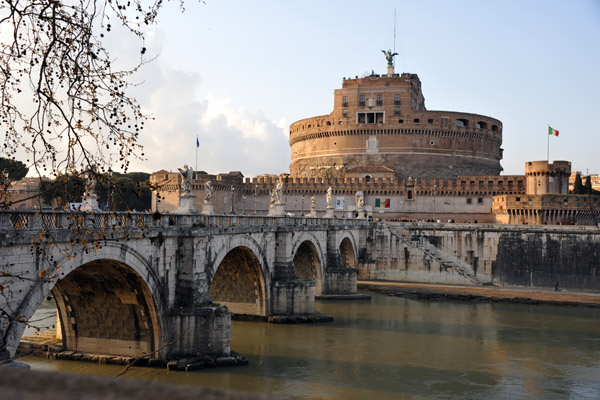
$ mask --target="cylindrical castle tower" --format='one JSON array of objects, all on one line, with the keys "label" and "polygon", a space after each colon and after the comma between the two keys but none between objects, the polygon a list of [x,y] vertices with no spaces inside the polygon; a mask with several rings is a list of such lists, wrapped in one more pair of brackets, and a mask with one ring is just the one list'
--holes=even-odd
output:
[{"label": "cylindrical castle tower", "polygon": [[547,161],[531,161],[525,163],[526,187],[526,194],[531,195],[556,194],[569,194],[569,177],[571,173],[571,162],[565,161],[555,161],[552,164]]},{"label": "cylindrical castle tower", "polygon": [[354,171],[368,177],[370,171],[390,170],[397,178],[420,177],[453,177],[469,175],[499,175],[502,169],[500,162],[502,155],[502,123],[494,118],[468,113],[426,110],[420,80],[416,74],[403,73],[380,76],[376,74],[360,78],[344,79],[342,88],[334,91],[334,110],[331,114],[299,120],[290,126],[291,165],[290,170],[291,176],[304,177],[341,178]]}]

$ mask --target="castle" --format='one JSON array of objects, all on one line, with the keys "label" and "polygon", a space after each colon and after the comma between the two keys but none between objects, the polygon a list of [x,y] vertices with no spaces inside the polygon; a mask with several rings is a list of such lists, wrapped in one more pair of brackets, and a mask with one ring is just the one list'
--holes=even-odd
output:
[{"label": "castle", "polygon": [[[343,80],[342,88],[334,91],[334,109],[330,114],[296,121],[290,127],[291,162],[289,175],[244,178],[240,171],[216,175],[196,174],[191,191],[196,194],[195,207],[200,211],[206,182],[211,181],[214,192],[212,198],[215,213],[267,215],[269,211],[271,193],[277,181],[284,182],[285,212],[289,215],[308,215],[325,216],[327,207],[325,193],[331,186],[335,218],[352,218],[358,215],[357,193],[362,192],[361,203],[369,218],[498,223],[563,223],[596,224],[599,217],[600,202],[567,194],[571,163],[564,161],[526,163],[526,175],[500,175],[502,154],[502,122],[496,119],[472,113],[426,110],[420,80],[416,74],[395,74],[392,62],[388,59],[387,73]],[[178,173],[161,170],[151,175],[151,183],[160,188],[153,196],[153,210],[170,212],[177,210],[180,187]]]},{"label": "castle", "polygon": [[427,177],[445,178],[472,175],[499,175],[502,169],[500,163],[502,156],[502,123],[494,118],[468,113],[426,110],[424,97],[421,91],[421,82],[416,74],[404,73],[400,75],[393,73],[381,76],[376,74],[360,78],[348,79],[344,78],[342,88],[334,91],[334,109],[329,115],[307,118],[291,124],[289,138],[291,150],[290,174],[295,177],[341,178],[346,177],[395,177],[401,179]]}]

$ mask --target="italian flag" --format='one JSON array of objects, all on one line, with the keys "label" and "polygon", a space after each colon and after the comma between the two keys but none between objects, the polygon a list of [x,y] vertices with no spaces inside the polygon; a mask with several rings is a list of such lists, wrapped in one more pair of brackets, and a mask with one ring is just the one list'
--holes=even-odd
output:
[{"label": "italian flag", "polygon": [[559,131],[552,128],[553,127],[548,126],[548,134],[552,136],[557,136],[558,138],[559,134]]}]

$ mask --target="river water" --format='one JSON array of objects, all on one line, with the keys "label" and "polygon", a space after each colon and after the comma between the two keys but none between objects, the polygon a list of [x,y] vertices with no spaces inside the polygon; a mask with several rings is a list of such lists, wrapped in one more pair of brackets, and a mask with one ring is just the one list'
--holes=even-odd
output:
[{"label": "river water", "polygon": [[[600,399],[600,309],[533,305],[417,300],[373,294],[371,301],[317,301],[317,310],[335,317],[335,322],[316,325],[287,325],[232,321],[232,349],[249,358],[250,366],[199,370],[187,373],[147,368],[132,368],[124,377],[180,384],[200,385],[207,387],[296,396],[314,399],[549,399]],[[123,366],[116,366],[28,357],[23,359],[34,368],[114,376],[123,370]]]}]

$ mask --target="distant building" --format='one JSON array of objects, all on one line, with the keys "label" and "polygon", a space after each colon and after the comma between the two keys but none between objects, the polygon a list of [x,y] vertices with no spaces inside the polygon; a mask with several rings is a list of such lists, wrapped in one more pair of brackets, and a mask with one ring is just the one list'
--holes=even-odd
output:
[{"label": "distant building", "polygon": [[590,177],[593,190],[600,191],[600,175],[597,174],[583,175],[581,171],[572,171],[570,176],[569,179],[569,191],[573,191],[576,175],[579,174],[582,180],[582,185],[583,183],[584,185],[588,175]]},{"label": "distant building", "polygon": [[493,196],[493,211],[495,215],[495,222],[507,224],[530,224],[534,225],[557,224],[597,225],[600,221],[600,196],[580,195],[569,195],[569,182],[571,174],[571,163],[566,161],[556,161],[552,164],[545,161],[526,162],[527,191],[524,195],[508,194]]}]

